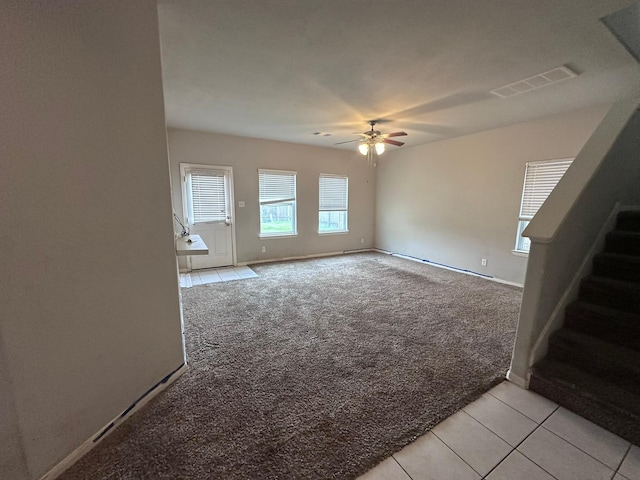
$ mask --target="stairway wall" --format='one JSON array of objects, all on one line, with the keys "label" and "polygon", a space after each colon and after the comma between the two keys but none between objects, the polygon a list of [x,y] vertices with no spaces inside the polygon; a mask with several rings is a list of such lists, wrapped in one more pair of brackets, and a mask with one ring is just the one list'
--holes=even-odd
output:
[{"label": "stairway wall", "polygon": [[[638,159],[640,150],[640,113],[638,109],[640,99],[631,99],[614,105],[577,157],[573,164],[524,232],[531,240],[531,245],[516,339],[509,375],[509,379],[523,386],[527,386],[530,367],[546,353],[548,336],[562,325],[562,312],[567,303],[575,299],[568,295],[575,277],[596,240],[603,225],[617,204],[640,204],[640,163]],[[547,325],[551,318],[554,324]]]}]

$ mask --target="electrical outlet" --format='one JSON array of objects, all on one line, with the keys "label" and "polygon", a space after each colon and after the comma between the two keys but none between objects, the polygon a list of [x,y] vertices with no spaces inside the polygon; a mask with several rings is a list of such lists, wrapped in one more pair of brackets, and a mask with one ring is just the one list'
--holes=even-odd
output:
[{"label": "electrical outlet", "polygon": [[361,238],[361,242],[359,243],[364,244],[365,243],[365,239],[363,238]]},{"label": "electrical outlet", "polygon": [[263,254],[264,253],[266,252],[266,248],[264,245],[261,250]]},{"label": "electrical outlet", "polygon": [[487,266],[487,260],[486,258],[482,258],[481,261],[481,265],[483,266]]}]

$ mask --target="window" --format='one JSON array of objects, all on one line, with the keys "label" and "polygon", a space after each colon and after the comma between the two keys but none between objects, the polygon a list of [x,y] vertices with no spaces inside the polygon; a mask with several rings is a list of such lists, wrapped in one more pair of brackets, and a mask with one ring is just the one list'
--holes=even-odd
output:
[{"label": "window", "polygon": [[526,167],[522,199],[521,203],[515,251],[529,253],[530,241],[527,237],[522,237],[522,233],[533,217],[550,194],[562,177],[573,161],[573,159],[562,159],[558,160],[535,162],[527,162]]},{"label": "window", "polygon": [[226,217],[227,207],[225,189],[225,175],[223,171],[207,170],[187,170],[186,176],[187,188],[187,208],[189,220],[192,224],[208,222],[224,221]]},{"label": "window", "polygon": [[276,236],[297,235],[296,210],[296,172],[258,169],[259,177],[260,228],[260,236]]},{"label": "window", "polygon": [[348,178],[344,176],[321,174],[319,178],[319,222],[318,233],[335,233],[348,231],[347,219],[348,203]]}]

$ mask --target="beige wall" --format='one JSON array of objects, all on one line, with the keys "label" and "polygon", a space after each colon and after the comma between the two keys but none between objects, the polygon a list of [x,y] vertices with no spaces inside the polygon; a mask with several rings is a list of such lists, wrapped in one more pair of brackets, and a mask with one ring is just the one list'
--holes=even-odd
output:
[{"label": "beige wall", "polygon": [[[375,170],[367,166],[366,159],[354,151],[347,151],[225,135],[169,128],[169,144],[174,206],[176,213],[182,214],[182,199],[180,189],[180,163],[190,163],[233,167],[235,206],[235,222],[237,242],[237,263],[296,256],[303,256],[363,248],[370,248],[373,244],[373,229],[375,177]],[[259,238],[258,172],[259,168],[290,170],[297,172],[297,204],[298,236],[293,238]],[[349,177],[349,191],[348,234],[318,235],[318,182],[320,173],[343,174]],[[245,208],[238,208],[238,201],[245,201]],[[266,246],[266,253],[261,252],[261,246]]]},{"label": "beige wall", "polygon": [[[575,157],[606,112],[607,107],[598,107],[539,120],[391,152],[378,163],[376,203],[376,246],[386,250],[413,256],[521,284],[524,280],[527,258],[513,255],[525,166],[525,162],[558,158]],[[487,258],[487,267],[481,266],[481,258]]]},{"label": "beige wall", "polygon": [[0,363],[0,477],[14,480],[35,479],[41,476],[183,362],[177,278],[172,231],[169,178],[156,5],[155,0],[99,0],[66,2],[8,2],[0,14],[0,40],[5,68],[0,69],[0,206],[2,254],[0,258]]}]

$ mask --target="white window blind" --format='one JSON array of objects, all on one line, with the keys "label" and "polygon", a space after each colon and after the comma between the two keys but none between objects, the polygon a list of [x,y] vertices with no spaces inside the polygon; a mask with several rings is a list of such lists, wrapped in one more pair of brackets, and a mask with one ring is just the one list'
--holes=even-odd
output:
[{"label": "white window blind", "polygon": [[321,174],[319,178],[319,215],[318,232],[322,234],[325,233],[344,233],[348,232],[347,223],[348,197],[348,178],[345,176],[326,174]]},{"label": "white window blind", "polygon": [[516,244],[516,252],[528,252],[530,248],[530,241],[527,237],[522,237],[522,233],[542,205],[558,183],[573,161],[573,159],[561,159],[557,160],[536,162],[528,162],[526,166],[525,175],[517,233]]},{"label": "white window blind", "polygon": [[284,236],[297,234],[296,209],[296,172],[259,169],[260,232],[260,236]]},{"label": "white window blind", "polygon": [[261,205],[290,201],[295,201],[296,195],[296,172],[279,171],[271,170],[265,170],[259,169],[259,201]]},{"label": "white window blind", "polygon": [[319,180],[319,211],[346,211],[348,203],[348,178],[343,176],[338,176],[321,174]]},{"label": "white window blind", "polygon": [[536,213],[555,187],[571,164],[574,159],[565,159],[541,162],[529,162],[526,167],[525,178],[520,214],[520,218],[526,218],[531,219]]},{"label": "white window blind", "polygon": [[225,175],[221,172],[201,171],[193,170],[188,173],[188,180],[191,185],[190,191],[191,191],[190,207],[192,214],[192,220],[194,224],[203,222],[222,221],[226,218]]}]

